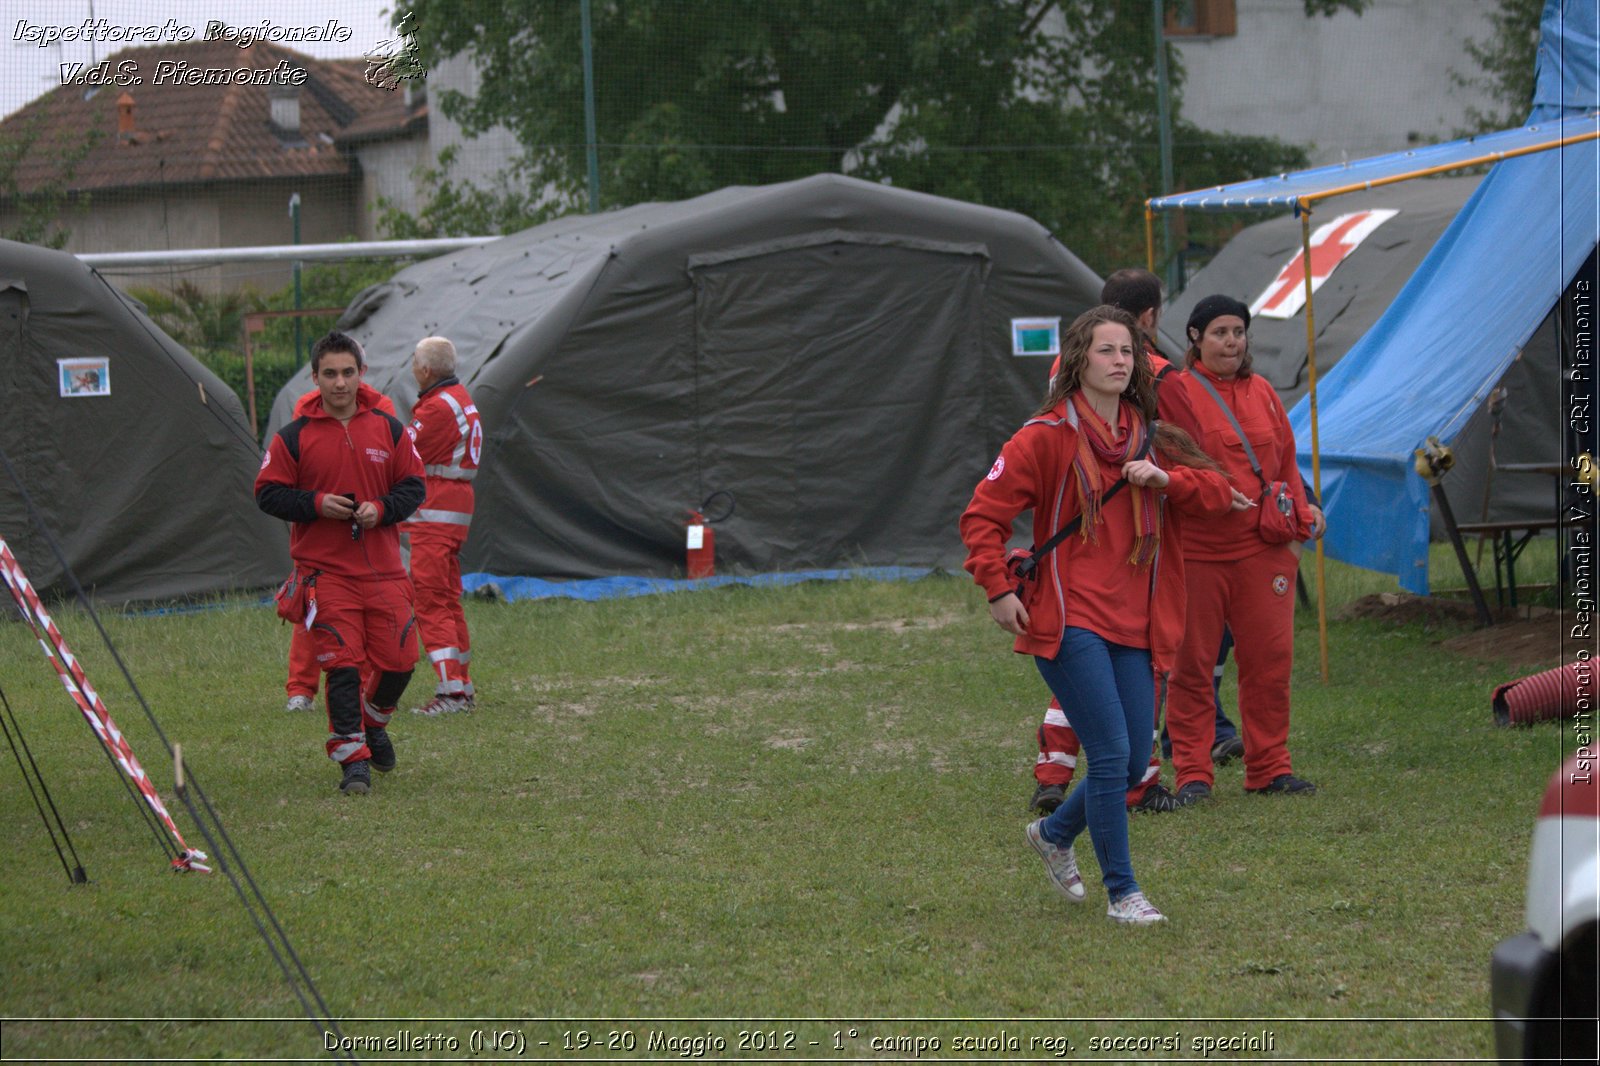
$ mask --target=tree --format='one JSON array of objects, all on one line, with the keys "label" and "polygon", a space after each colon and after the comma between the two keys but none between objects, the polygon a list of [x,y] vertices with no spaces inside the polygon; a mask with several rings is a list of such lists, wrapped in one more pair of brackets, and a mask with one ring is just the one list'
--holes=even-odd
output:
[{"label": "tree", "polygon": [[1532,107],[1535,84],[1536,63],[1544,0],[1501,0],[1500,8],[1490,19],[1492,29],[1488,36],[1467,42],[1464,50],[1476,64],[1475,72],[1465,75],[1452,71],[1451,80],[1459,86],[1486,92],[1496,105],[1492,110],[1467,109],[1469,128],[1462,131],[1463,135],[1495,131],[1517,125],[1525,121]]},{"label": "tree", "polygon": [[[265,295],[250,286],[213,292],[184,279],[168,290],[152,287],[129,287],[128,294],[140,303],[156,324],[232,388],[247,407],[249,402],[243,355],[243,318],[250,312],[291,310],[294,306],[293,285]],[[301,306],[346,308],[362,290],[388,279],[411,259],[375,259],[312,264],[304,268]],[[257,408],[264,411],[287,381],[306,372],[294,341],[295,319],[283,318],[268,322],[252,344]],[[335,315],[302,319],[303,334],[312,338],[332,328]]]},{"label": "tree", "polygon": [[[755,4],[743,0],[594,0],[593,47],[602,206],[681,199],[732,184],[763,184],[829,170],[1027,213],[1062,236],[1101,269],[1142,256],[1142,202],[1157,186],[1156,88],[1150,3],[1146,0],[813,0]],[[443,92],[439,104],[470,134],[504,124],[524,146],[515,185],[548,193],[560,209],[580,208],[586,179],[580,13],[577,3],[504,4],[490,0],[407,0],[396,16],[410,19],[428,62],[467,52],[482,70],[482,88],[474,99]],[[1305,164],[1302,150],[1275,140],[1211,133],[1176,120],[1176,171],[1180,187],[1210,184]],[[1304,0],[1307,16],[1361,9],[1369,0]],[[1182,64],[1168,46],[1175,116],[1181,94]],[[461,200],[460,189],[444,182],[436,188]]]},{"label": "tree", "polygon": [[49,177],[41,181],[25,182],[19,172],[40,141],[42,117],[10,122],[12,129],[0,137],[0,205],[9,208],[7,224],[0,228],[1,238],[59,249],[64,247],[71,233],[62,222],[70,213],[81,213],[88,208],[89,196],[71,191],[71,184],[77,166],[105,134],[99,130],[90,130],[80,136],[64,135],[54,144],[39,147],[49,149],[53,162]]}]

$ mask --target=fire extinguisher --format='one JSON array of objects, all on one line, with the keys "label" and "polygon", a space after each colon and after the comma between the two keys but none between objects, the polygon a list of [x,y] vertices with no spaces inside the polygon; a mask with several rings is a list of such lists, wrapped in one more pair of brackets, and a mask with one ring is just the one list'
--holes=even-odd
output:
[{"label": "fire extinguisher", "polygon": [[[686,531],[686,576],[690,579],[712,577],[715,573],[715,534],[711,524],[725,520],[732,515],[734,508],[734,497],[724,489],[713,493],[697,508],[687,512]],[[708,518],[706,514],[717,497],[727,497],[727,510],[713,518]]]}]

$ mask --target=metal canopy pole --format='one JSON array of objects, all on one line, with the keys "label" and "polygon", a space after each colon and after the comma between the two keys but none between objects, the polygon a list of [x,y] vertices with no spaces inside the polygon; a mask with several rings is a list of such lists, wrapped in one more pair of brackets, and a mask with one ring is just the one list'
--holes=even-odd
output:
[{"label": "metal canopy pole", "polygon": [[[1308,201],[1302,200],[1299,205],[1302,227],[1302,248],[1305,295],[1305,316],[1308,346],[1308,407],[1311,441],[1313,488],[1320,508],[1322,501],[1322,488],[1320,478],[1320,445],[1319,436],[1311,248],[1310,239],[1310,207]],[[1330,680],[1325,585],[1325,575],[1323,541],[1320,535],[1314,542],[1316,565],[1316,581],[1321,677],[1325,686]]]}]

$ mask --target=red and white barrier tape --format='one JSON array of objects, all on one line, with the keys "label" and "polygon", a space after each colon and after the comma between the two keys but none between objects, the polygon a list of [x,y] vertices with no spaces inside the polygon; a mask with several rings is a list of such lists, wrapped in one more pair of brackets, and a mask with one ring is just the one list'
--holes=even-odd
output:
[{"label": "red and white barrier tape", "polygon": [[137,788],[149,806],[163,822],[179,847],[180,856],[172,861],[174,871],[211,872],[204,853],[187,845],[156,790],[62,637],[5,541],[0,536],[0,574],[68,693],[113,756],[117,764]]}]

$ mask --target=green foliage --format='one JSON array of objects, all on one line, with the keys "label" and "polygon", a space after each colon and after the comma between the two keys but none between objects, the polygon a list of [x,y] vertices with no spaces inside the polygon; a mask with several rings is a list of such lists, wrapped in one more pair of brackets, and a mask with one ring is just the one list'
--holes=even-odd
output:
[{"label": "green foliage", "polygon": [[[249,393],[243,350],[243,316],[249,312],[292,310],[295,305],[293,284],[267,295],[248,288],[212,293],[187,280],[168,290],[149,287],[131,287],[128,292],[145,306],[152,319],[232,388],[249,410]],[[362,290],[389,278],[411,260],[390,258],[311,264],[302,269],[301,304],[303,308],[337,308],[323,316],[271,319],[252,341],[253,373],[257,411],[262,421],[275,396],[292,377],[303,373],[313,340],[333,327],[342,312]],[[296,347],[296,320],[299,325],[300,345]]]},{"label": "green foliage", "polygon": [[[401,712],[392,728],[401,765],[361,801],[337,795],[320,716],[281,712],[287,629],[256,603],[183,615],[105,619],[123,657],[206,792],[332,1011],[351,1035],[447,1029],[466,1044],[470,1018],[515,1018],[531,1043],[575,1029],[727,1033],[751,1026],[685,1019],[840,1019],[805,1040],[857,1025],[862,1037],[932,1033],[934,1023],[850,1022],[858,1018],[975,1018],[938,1034],[1055,1033],[1074,1039],[1139,1033],[1137,1025],[1061,1019],[1150,1017],[1149,1032],[1219,1035],[1273,1029],[1277,1058],[1472,1061],[1493,1054],[1487,1010],[1489,948],[1521,928],[1528,841],[1544,782],[1559,760],[1559,728],[1494,728],[1487,693],[1511,668],[1454,654],[1422,626],[1338,621],[1331,627],[1332,684],[1319,682],[1315,617],[1298,618],[1292,743],[1296,767],[1322,791],[1296,800],[1244,796],[1238,763],[1221,769],[1212,805],[1132,822],[1132,851],[1142,885],[1172,922],[1132,933],[1107,921],[1091,848],[1081,848],[1090,902],[1073,908],[1052,892],[1022,834],[1043,691],[1032,665],[1012,653],[964,576],[909,583],[841,582],[780,589],[734,589],[601,602],[469,603],[479,713],[427,720]],[[69,888],[24,790],[0,789],[3,1013],[6,1023],[6,1051],[20,1058],[319,1056],[324,1051],[223,877],[173,876],[23,626],[0,627],[0,676],[92,882]],[[86,619],[72,609],[52,612],[189,838],[197,836],[171,792],[172,767]],[[420,673],[403,705],[419,703],[429,687]],[[623,1016],[658,1022],[588,1023]]]},{"label": "green foliage", "polygon": [[[0,136],[0,204],[16,212],[10,226],[0,231],[1,238],[58,249],[63,248],[71,233],[64,220],[87,211],[90,201],[89,195],[70,191],[77,166],[105,134],[103,130],[90,129],[78,137],[63,133],[54,144],[40,144],[42,117],[29,122],[15,123],[13,132]],[[37,149],[51,153],[55,161],[49,179],[24,190],[17,176],[21,163]]]},{"label": "green foliage", "polygon": [[[263,298],[257,290],[248,287],[212,293],[190,280],[181,280],[170,289],[142,286],[129,287],[128,294],[141,303],[153,321],[235,391],[247,411],[249,402],[247,375],[242,355],[243,315],[263,308]],[[275,379],[279,388],[285,379],[270,362],[258,359],[255,368],[257,398],[272,396],[266,390]]]},{"label": "green foliage", "polygon": [[239,351],[243,315],[262,308],[263,299],[256,289],[245,287],[212,294],[191,280],[178,281],[170,290],[144,286],[129,287],[128,294],[143,304],[147,313],[166,333],[203,361],[223,354],[234,355]]},{"label": "green foliage", "polygon": [[562,214],[559,202],[541,202],[525,189],[539,187],[535,181],[525,185],[517,179],[523,168],[515,167],[510,174],[501,174],[488,188],[450,180],[449,174],[457,156],[454,145],[439,153],[437,168],[423,168],[418,181],[427,199],[419,216],[413,216],[382,196],[377,204],[379,210],[378,225],[387,239],[427,239],[452,236],[476,236],[512,233]]},{"label": "green foliage", "polygon": [[[751,4],[738,0],[709,0],[691,5],[648,2],[594,5],[593,48],[602,207],[682,199],[726,186],[773,183],[821,172],[838,172],[1027,213],[1058,233],[1100,270],[1143,257],[1142,201],[1157,188],[1156,84],[1148,0],[924,0],[812,0],[798,4]],[[467,52],[484,72],[477,98],[441,92],[439,105],[471,134],[504,124],[525,150],[510,188],[548,191],[544,209],[576,210],[587,201],[580,16],[577,4],[506,5],[485,0],[413,0],[399,9],[412,22],[430,60]],[[1303,164],[1302,151],[1277,141],[1212,133],[1179,122],[1175,170],[1181,188]],[[443,218],[497,221],[476,195],[442,177],[419,231],[438,232]],[[1307,15],[1362,8],[1365,0],[1306,0]],[[1175,115],[1181,106],[1182,65],[1168,45]],[[506,216],[537,217],[524,190]]]},{"label": "green foliage", "polygon": [[1453,71],[1450,77],[1456,85],[1486,92],[1497,106],[1487,111],[1471,108],[1467,112],[1470,125],[1462,135],[1490,132],[1518,125],[1525,121],[1532,106],[1535,84],[1537,51],[1540,38],[1540,23],[1544,0],[1501,0],[1500,9],[1490,17],[1492,29],[1486,37],[1469,41],[1465,47],[1466,53],[1474,62],[1474,69],[1466,74]]}]

